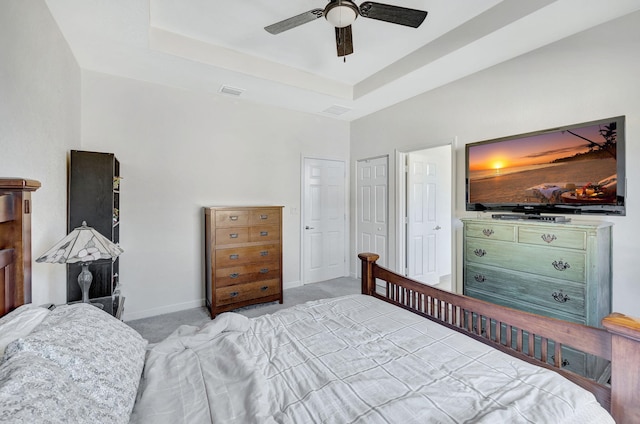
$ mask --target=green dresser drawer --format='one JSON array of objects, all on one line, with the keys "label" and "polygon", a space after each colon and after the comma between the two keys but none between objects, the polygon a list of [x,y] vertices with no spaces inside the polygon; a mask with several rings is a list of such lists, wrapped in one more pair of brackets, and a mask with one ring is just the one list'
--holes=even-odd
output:
[{"label": "green dresser drawer", "polygon": [[509,302],[516,301],[531,305],[531,313],[539,306],[549,310],[555,310],[563,316],[571,316],[571,321],[584,323],[585,319],[584,313],[585,309],[585,288],[583,284],[553,279],[540,276],[523,274],[492,267],[484,267],[480,265],[467,264],[464,271],[464,286],[470,290],[485,292],[490,296],[498,295],[504,299],[509,299]]},{"label": "green dresser drawer", "polygon": [[526,302],[508,297],[503,297],[502,294],[494,294],[494,293],[482,290],[477,290],[466,286],[464,290],[464,295],[472,297],[496,304],[520,310],[531,313],[555,318],[561,320],[585,324],[585,320],[575,315],[565,313],[557,308],[549,308],[531,303]]},{"label": "green dresser drawer", "polygon": [[503,224],[499,224],[489,221],[485,223],[470,223],[465,226],[466,236],[471,237],[485,239],[508,241],[515,241],[516,233],[516,227],[513,225]]},{"label": "green dresser drawer", "polygon": [[518,230],[518,239],[519,243],[554,247],[571,248],[569,249],[585,250],[587,245],[587,232],[578,230],[571,230],[561,227],[554,228],[544,227],[520,227]]},{"label": "green dresser drawer", "polygon": [[585,282],[586,255],[582,252],[565,249],[542,249],[538,247],[529,245],[481,240],[470,238],[466,240],[465,253],[466,262],[487,265],[560,279],[577,282]]}]

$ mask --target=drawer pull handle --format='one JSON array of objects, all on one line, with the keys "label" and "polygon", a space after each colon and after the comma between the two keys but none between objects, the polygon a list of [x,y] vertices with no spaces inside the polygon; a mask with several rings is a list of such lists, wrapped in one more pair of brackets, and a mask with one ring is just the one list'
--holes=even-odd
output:
[{"label": "drawer pull handle", "polygon": [[564,303],[570,300],[569,296],[565,294],[564,294],[562,290],[557,291],[559,292],[554,292],[552,295],[552,296],[557,302]]},{"label": "drawer pull handle", "polygon": [[260,256],[268,256],[268,253],[270,252],[266,251],[261,251],[260,254]]},{"label": "drawer pull handle", "polygon": [[260,234],[260,236],[268,236],[268,231],[261,231]]},{"label": "drawer pull handle", "polygon": [[237,216],[231,216],[228,218],[232,221],[237,221],[239,217]]},{"label": "drawer pull handle", "polygon": [[262,214],[261,216],[260,214],[260,219],[263,220],[264,220],[268,219],[268,215],[264,214]]},{"label": "drawer pull handle", "polygon": [[486,281],[486,277],[485,276],[480,274],[476,274],[474,277],[475,281],[478,282],[484,282]]},{"label": "drawer pull handle", "polygon": [[240,257],[239,256],[238,254],[233,254],[229,256],[229,259],[232,260],[236,260]]},{"label": "drawer pull handle", "polygon": [[239,292],[235,291],[234,292],[230,292],[230,297],[237,297],[239,294]]},{"label": "drawer pull handle", "polygon": [[260,273],[265,274],[269,272],[269,269],[267,268],[262,268],[261,270],[260,268]]},{"label": "drawer pull handle", "polygon": [[[570,363],[567,359],[565,359],[563,358],[561,365],[561,367],[565,367],[571,364]],[[555,355],[552,355],[551,358],[555,363]]]},{"label": "drawer pull handle", "polygon": [[259,289],[262,291],[266,291],[268,288],[268,286],[263,286]]},{"label": "drawer pull handle", "polygon": [[231,236],[229,237],[233,239],[238,238],[238,234],[236,233],[232,233],[228,235]]},{"label": "drawer pull handle", "polygon": [[483,234],[487,237],[489,237],[494,234],[494,231],[491,229],[483,229]]},{"label": "drawer pull handle", "polygon": [[551,234],[545,234],[541,235],[542,240],[546,242],[546,243],[550,243],[556,240],[557,238],[555,235]]},{"label": "drawer pull handle", "polygon": [[570,265],[569,264],[562,261],[554,261],[552,264],[555,269],[559,271],[563,271],[569,269],[570,267]]},{"label": "drawer pull handle", "polygon": [[479,257],[481,257],[485,256],[487,252],[483,249],[475,249],[474,252],[475,255]]},{"label": "drawer pull handle", "polygon": [[230,278],[234,279],[239,277],[239,273],[232,273],[228,276],[230,276]]}]

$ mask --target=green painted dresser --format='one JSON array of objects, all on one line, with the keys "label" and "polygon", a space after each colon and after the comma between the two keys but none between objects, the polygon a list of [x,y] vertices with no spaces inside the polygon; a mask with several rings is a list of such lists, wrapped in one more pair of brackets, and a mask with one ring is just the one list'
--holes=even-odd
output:
[{"label": "green painted dresser", "polygon": [[[524,220],[464,219],[464,269],[463,286],[465,295],[509,307],[564,320],[600,327],[602,318],[611,312],[611,223],[602,222],[594,223],[559,223]],[[565,368],[590,378],[599,379],[606,373],[607,363],[578,351],[567,348],[562,351]]]}]

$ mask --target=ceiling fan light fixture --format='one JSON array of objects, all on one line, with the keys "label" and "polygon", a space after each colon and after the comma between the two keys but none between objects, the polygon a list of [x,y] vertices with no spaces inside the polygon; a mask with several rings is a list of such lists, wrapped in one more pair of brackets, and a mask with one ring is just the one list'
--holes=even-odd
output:
[{"label": "ceiling fan light fixture", "polygon": [[324,15],[328,22],[337,28],[343,28],[351,25],[356,19],[359,13],[356,5],[350,1],[346,0],[339,0],[328,3],[324,11]]}]

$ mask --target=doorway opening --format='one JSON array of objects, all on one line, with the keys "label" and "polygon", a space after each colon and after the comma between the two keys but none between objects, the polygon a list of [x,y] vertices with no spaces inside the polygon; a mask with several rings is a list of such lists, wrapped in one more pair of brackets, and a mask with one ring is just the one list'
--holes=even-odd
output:
[{"label": "doorway opening", "polygon": [[453,220],[453,143],[441,146],[396,152],[397,164],[397,238],[398,272],[412,279],[450,291],[454,291],[455,275],[453,255],[455,239]]}]

